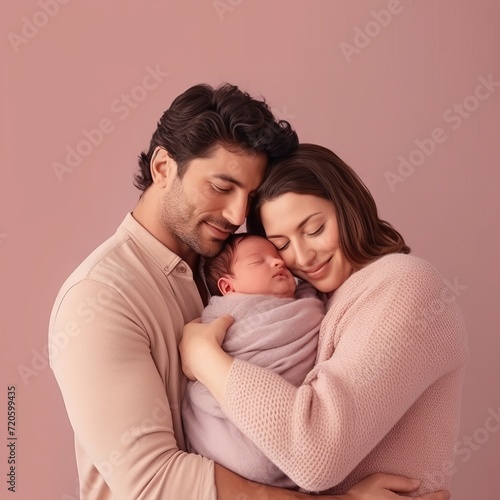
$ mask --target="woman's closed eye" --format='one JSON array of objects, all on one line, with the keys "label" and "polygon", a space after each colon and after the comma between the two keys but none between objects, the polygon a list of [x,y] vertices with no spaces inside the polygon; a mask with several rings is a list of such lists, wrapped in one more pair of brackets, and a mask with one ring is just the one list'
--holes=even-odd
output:
[{"label": "woman's closed eye", "polygon": [[[279,252],[281,252],[285,250],[289,247],[290,243],[290,241],[289,241],[285,243],[279,242],[273,242],[273,243],[278,251]],[[316,230],[310,233],[306,233],[307,236],[317,236],[321,234],[324,231],[326,223],[324,223]]]},{"label": "woman's closed eye", "polygon": [[308,233],[308,236],[315,236],[320,234],[324,231],[325,227],[325,224],[322,224],[317,230],[311,233]]},{"label": "woman's closed eye", "polygon": [[280,252],[285,250],[289,247],[290,241],[286,242],[288,243],[280,244],[275,244],[275,246],[278,252]]}]

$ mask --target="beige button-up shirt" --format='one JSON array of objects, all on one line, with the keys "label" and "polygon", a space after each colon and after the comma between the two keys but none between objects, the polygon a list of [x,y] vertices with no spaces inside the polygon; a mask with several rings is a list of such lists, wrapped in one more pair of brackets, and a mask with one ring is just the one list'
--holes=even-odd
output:
[{"label": "beige button-up shirt", "polygon": [[182,372],[177,348],[184,324],[201,315],[203,305],[190,268],[181,258],[168,249],[128,214],[114,235],[94,251],[67,279],[56,298],[50,321],[49,336],[50,363],[62,393],[74,434],[82,500],[163,500],[216,499],[213,462],[198,455],[186,453],[181,418],[181,406],[186,380]]}]

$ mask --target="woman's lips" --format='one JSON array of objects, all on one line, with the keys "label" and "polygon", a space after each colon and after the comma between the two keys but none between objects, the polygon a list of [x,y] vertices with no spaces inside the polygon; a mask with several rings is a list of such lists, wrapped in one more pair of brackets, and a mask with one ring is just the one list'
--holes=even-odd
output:
[{"label": "woman's lips", "polygon": [[310,278],[315,279],[322,277],[322,275],[326,272],[327,266],[331,260],[332,258],[331,256],[330,258],[321,264],[320,264],[309,269],[303,270],[301,272]]}]

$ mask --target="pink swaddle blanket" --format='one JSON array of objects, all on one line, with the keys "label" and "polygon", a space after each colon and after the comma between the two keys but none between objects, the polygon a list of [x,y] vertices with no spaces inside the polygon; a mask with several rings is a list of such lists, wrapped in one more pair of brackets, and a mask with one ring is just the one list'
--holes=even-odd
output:
[{"label": "pink swaddle blanket", "polygon": [[[297,288],[296,298],[277,298],[272,296],[232,293],[222,297],[212,297],[202,316],[202,322],[208,322],[225,314],[231,314],[235,320],[227,333],[222,347],[231,356],[271,369],[296,386],[300,385],[309,371],[313,368],[316,357],[319,327],[324,316],[324,304],[309,285],[303,284]],[[189,451],[200,454],[249,479],[262,483],[285,487],[295,487],[294,483],[266,458],[254,444],[229,421],[216,401],[200,382],[189,382],[183,403],[183,423]]]}]

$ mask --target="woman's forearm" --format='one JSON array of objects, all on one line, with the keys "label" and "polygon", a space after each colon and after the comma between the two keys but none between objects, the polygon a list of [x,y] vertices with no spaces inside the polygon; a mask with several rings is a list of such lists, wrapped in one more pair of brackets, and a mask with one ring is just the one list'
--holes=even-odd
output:
[{"label": "woman's forearm", "polygon": [[233,319],[229,316],[223,316],[208,324],[201,324],[198,319],[185,326],[183,336],[179,346],[183,370],[187,377],[193,380],[198,380],[207,387],[218,402],[222,405],[232,364],[234,359],[222,350],[220,346],[227,329],[232,323]]},{"label": "woman's forearm", "polygon": [[226,353],[217,345],[210,345],[206,350],[202,351],[208,354],[200,356],[200,361],[193,369],[193,374],[203,385],[207,387],[218,403],[222,405],[230,372],[234,359]]}]

